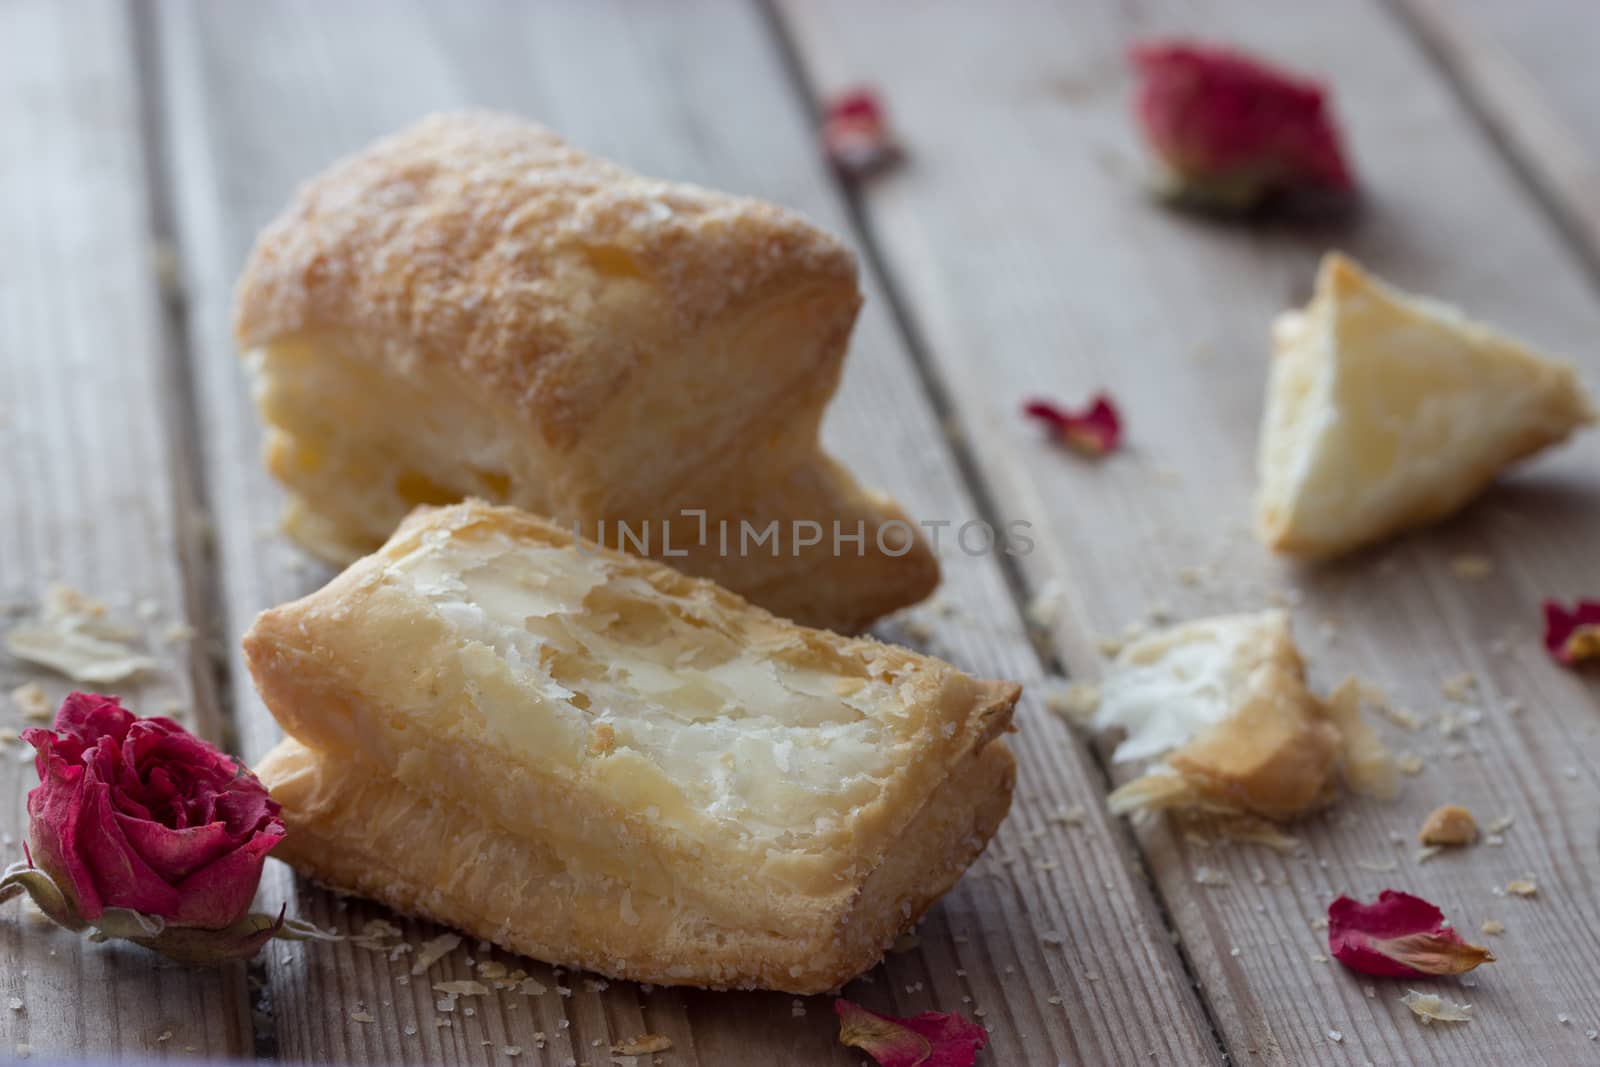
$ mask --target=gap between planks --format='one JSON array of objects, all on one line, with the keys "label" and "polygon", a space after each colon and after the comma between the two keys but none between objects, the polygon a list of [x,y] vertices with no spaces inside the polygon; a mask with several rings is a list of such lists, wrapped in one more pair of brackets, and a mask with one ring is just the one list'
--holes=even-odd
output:
[{"label": "gap between planks", "polygon": [[[1600,289],[1600,159],[1549,99],[1535,78],[1488,32],[1474,25],[1470,5],[1448,6],[1440,0],[1386,0],[1387,7],[1419,44],[1472,113],[1486,135],[1547,214],[1555,234],[1570,247],[1585,268],[1595,286]],[[1566,14],[1573,19],[1588,18],[1590,32],[1600,32],[1600,16],[1576,6]]]},{"label": "gap between planks", "polygon": [[[201,54],[202,49],[216,49],[228,33],[252,34],[255,48],[274,52],[274,42],[268,39],[275,28],[286,27],[274,55],[299,57],[305,69],[290,68],[297,83],[301,75],[311,80],[310,87],[280,88],[274,107],[292,123],[307,120],[314,114],[301,108],[322,105],[315,117],[326,124],[320,129],[305,131],[307,144],[321,137],[337,146],[352,148],[352,135],[361,138],[392,129],[394,118],[378,119],[393,112],[406,112],[404,119],[418,112],[404,101],[418,98],[416,85],[394,86],[396,100],[349,92],[341,79],[356,78],[359,62],[339,50],[351,42],[339,38],[341,32],[354,32],[330,13],[315,22],[316,29],[297,39],[294,24],[304,11],[288,7],[277,9],[271,27],[249,27],[237,10],[216,16],[205,33],[197,22],[213,10],[199,5],[168,5],[162,8],[163,39],[180,41],[162,60],[168,105],[184,118],[174,124],[188,143],[173,146],[179,160],[175,169],[183,195],[183,217],[179,220],[198,285],[211,287],[191,307],[195,331],[213,349],[229,349],[222,311],[221,276],[237,268],[237,257],[242,255],[242,226],[259,224],[264,218],[243,219],[242,211],[253,214],[277,210],[286,191],[279,188],[269,202],[234,183],[259,177],[248,172],[220,169],[226,162],[216,140],[228,138],[227,148],[260,150],[272,138],[266,112],[256,112],[245,120],[211,123],[208,109],[228,107],[226,82],[206,82],[202,70],[204,64],[226,66],[235,85],[263,75],[248,66],[248,55]],[[569,128],[579,140],[602,154],[631,154],[635,158],[652,155],[668,164],[656,172],[681,173],[711,167],[706,179],[724,185],[717,176],[725,168],[734,187],[772,181],[779,189],[776,198],[831,215],[830,201],[807,184],[817,172],[808,129],[793,141],[786,131],[772,140],[761,142],[761,122],[742,125],[751,145],[701,127],[714,117],[718,126],[728,120],[725,86],[710,90],[697,76],[701,70],[683,76],[675,88],[684,99],[672,101],[666,113],[665,136],[653,131],[650,104],[637,102],[648,98],[649,76],[623,95],[635,117],[629,123],[603,122],[585,103],[562,108],[560,92],[537,84],[530,86],[525,73],[506,83],[509,70],[497,71],[489,57],[512,43],[478,39],[474,45],[475,64],[460,66],[460,55],[453,56],[430,36],[424,45],[413,39],[421,32],[412,26],[393,30],[393,39],[384,43],[391,59],[406,54],[416,72],[427,72],[442,86],[443,99],[432,99],[434,107],[453,103],[459,95],[488,96],[498,102],[511,95],[521,110],[541,100],[553,117],[564,113],[575,123]],[[1081,932],[1085,948],[1103,951],[1108,946],[1111,959],[1129,968],[1144,968],[1133,973],[1118,973],[1107,963],[1107,981],[1097,990],[1092,986],[1073,991],[1081,1006],[1052,1010],[1073,1021],[1083,1035],[1053,1033],[1064,1049],[1088,1040],[1092,1047],[1129,1049],[1136,1047],[1128,1035],[1143,1030],[1156,1045],[1188,1032],[1182,1028],[1201,1013],[1187,979],[1173,966],[1168,974],[1169,947],[1164,930],[1143,944],[1145,933],[1138,927],[1089,928]],[[201,362],[201,394],[217,410],[211,413],[216,419],[226,412],[251,428],[248,445],[232,439],[226,432],[234,427],[206,426],[210,482],[221,513],[225,576],[236,577],[228,606],[236,628],[256,606],[260,597],[292,595],[304,584],[280,572],[257,543],[249,524],[263,519],[277,497],[254,464],[253,416],[240,402],[231,365],[224,364],[222,353]],[[879,428],[882,411],[860,391],[863,385],[874,386],[894,404],[900,395],[920,395],[922,386],[912,377],[903,382],[896,368],[895,345],[877,312],[866,315],[858,333],[858,352],[851,359],[856,386],[847,386],[835,408],[850,415],[851,434],[858,448],[888,457],[878,461],[879,468],[898,471],[890,482],[944,508],[962,505],[959,478],[952,485],[935,463],[918,485],[917,464],[922,454],[941,460],[944,449],[932,433],[922,428],[924,416],[915,402],[908,405],[904,425]],[[1121,914],[1127,922],[1140,923],[1153,900],[1105,824],[1099,783],[1073,781],[1057,769],[1054,783],[1039,761],[1046,755],[1034,752],[1039,782],[1031,787],[1037,795],[1043,786],[1056,796],[1066,785],[1096,806],[1082,832],[1096,839],[1062,841],[1062,856],[1082,855],[1093,883],[1072,882],[1089,900],[1074,903],[1074,911],[1101,917],[1104,924]],[[289,956],[290,963],[269,962],[275,981],[274,993],[293,993],[298,1002],[285,1006],[279,996],[281,1050],[288,1057],[327,1050],[315,1042],[332,1042],[354,1054],[383,1038],[369,1035],[351,1035],[347,1023],[308,1014],[321,1005],[306,1002],[306,994],[321,990],[338,994],[347,991],[338,983],[329,991],[326,976],[292,961],[305,958]],[[997,634],[994,638],[963,633],[963,626],[945,627],[941,639],[981,662],[1006,664],[1005,673],[1019,671],[1019,677],[1035,675],[1040,664],[1025,641],[1011,639],[1017,629],[1012,595],[1004,590],[992,590],[987,579],[975,577],[980,572],[952,567],[951,587],[963,589],[974,605],[988,615],[985,621]],[[1041,898],[1046,904],[1037,914],[1008,917],[1005,896],[986,886],[980,875],[996,876],[989,870],[974,872],[948,899],[928,933],[943,938],[952,909],[971,909],[974,896],[994,911],[973,917],[994,922],[999,930],[993,943],[970,950],[1009,959],[1020,947],[1006,942],[1021,934],[1025,939],[1027,920],[1062,922],[1067,929],[1086,924],[1082,918],[1058,917],[1059,901]],[[689,42],[712,41],[708,29],[729,23],[726,18],[678,31],[678,20],[693,16],[676,14],[650,32],[637,28],[637,14],[630,18],[635,37],[633,46],[644,49],[638,57],[647,67],[661,62],[655,53],[675,43],[684,58],[695,56]],[[735,1020],[716,1021],[713,1006],[749,1004],[752,1000],[691,993],[670,995],[668,1013],[684,1018],[670,1003],[689,1004],[697,1021],[687,1043],[692,1044],[705,1020],[711,1024],[704,1033],[714,1048],[719,1039],[726,1044]],[[557,33],[544,35],[558,40],[564,27],[569,47],[574,41],[587,40],[591,31],[599,35],[621,27],[620,8],[586,7],[582,17],[593,21],[579,27],[570,11],[554,15],[549,8],[540,13],[545,21],[557,24]],[[1058,723],[1035,709],[1028,726],[1037,746],[1060,743],[1063,750],[1050,756],[1070,769],[1078,766],[1083,752]],[[233,680],[240,707],[253,712],[240,725],[249,738],[248,750],[269,743],[274,731],[237,671]],[[781,130],[791,130],[791,118],[783,101],[763,80],[767,74],[759,70],[764,54],[758,34],[740,45],[754,51],[744,75],[753,79],[750,91],[782,112]],[[753,168],[743,159],[763,147],[793,156],[788,162],[803,181],[786,187],[772,178],[773,169]],[[954,983],[948,972],[922,974],[915,953],[893,959],[881,973],[896,983],[907,973],[916,978],[938,979],[946,987]],[[287,157],[305,156],[295,165],[297,179],[314,170],[329,158],[303,145],[284,145]],[[463,25],[442,18],[436,8],[427,8],[428,17],[438,20],[438,38],[462,44]],[[1157,1009],[1151,1027],[1136,1027],[1125,1015],[1129,1000]],[[576,67],[547,54],[545,63],[530,67],[548,77],[550,69],[576,75]],[[1127,893],[1126,901],[1100,901],[1101,883],[1112,876],[1122,879],[1114,893]],[[1042,811],[1015,810],[1009,825],[1015,827],[1011,832],[1019,835]],[[328,897],[313,892],[303,899],[325,917],[329,909]],[[1209,1035],[1177,1055],[1206,1058]],[[731,16],[734,34],[750,34],[745,12]],[[312,1031],[311,1045],[303,1034],[289,1027],[289,1018],[282,1012],[294,1010],[301,1028]],[[1024,1036],[1017,1033],[997,1033],[996,1044],[1002,1048]],[[383,1051],[395,1057],[415,1054],[404,1045],[386,1045]],[[509,19],[497,31],[515,38],[521,22]],[[913,446],[910,457],[899,455],[908,442],[894,440],[897,430],[903,430]],[[819,1054],[835,1059],[845,1056],[835,1046],[818,1046]],[[456,1046],[437,1049],[437,1056],[462,1055]],[[340,103],[332,108],[316,94],[331,93]],[[1020,879],[1012,878],[1007,893],[1020,896]],[[605,1018],[587,1020],[605,1034]],[[739,59],[739,49],[730,49],[725,65]],[[1101,846],[1113,849],[1109,857],[1093,855]],[[1106,997],[1115,992],[1120,1002],[1113,1010]],[[220,187],[229,193],[226,210],[219,195]],[[407,13],[411,19],[421,19],[422,8]],[[226,478],[238,481],[248,488],[231,487]],[[521,38],[521,45],[536,44],[537,38]],[[414,82],[427,80],[424,73],[418,73]],[[865,272],[869,290],[875,281]],[[703,64],[703,69],[717,68],[717,64]],[[1053,891],[1058,878],[1048,880]],[[1062,990],[1075,990],[1070,981]],[[959,958],[966,950],[949,953]]]},{"label": "gap between planks", "polygon": [[[1424,288],[1437,281],[1491,321],[1534,324],[1572,341],[1590,334],[1593,308],[1558,271],[1538,288],[1506,283],[1548,273],[1552,260],[1541,229],[1501,220],[1499,276],[1474,275],[1459,254],[1493,219],[1464,220],[1450,199],[1417,193],[1440,184],[1511,217],[1523,211],[1521,189],[1505,194],[1496,158],[1462,135],[1449,95],[1383,19],[1356,5],[1317,26],[1296,13],[1215,2],[1195,8],[1087,2],[1070,9],[1019,4],[1011,26],[935,2],[907,21],[844,5],[797,0],[780,5],[818,82],[833,89],[875,78],[918,163],[869,187],[873,228],[928,335],[930,354],[956,384],[950,394],[986,432],[972,439],[981,463],[1007,491],[998,500],[1028,516],[1054,515],[1066,551],[1026,564],[1031,588],[1056,575],[1075,597],[1056,637],[1066,663],[1095,670],[1094,638],[1146,613],[1152,593],[1173,597],[1170,568],[1212,556],[1206,529],[1211,512],[1241,513],[1262,381],[1255,359],[1272,313],[1303,298],[1311,257],[1325,244],[1350,242],[1379,268]],[[1243,236],[1153,211],[1137,192],[1126,105],[1118,94],[1121,43],[1157,29],[1241,42],[1332,75],[1340,103],[1356,103],[1357,163],[1368,164],[1380,195],[1364,231],[1336,234],[1267,229]],[[1523,477],[1522,506],[1556,508],[1564,519],[1507,544],[1505,576],[1473,601],[1442,569],[1439,553],[1508,540],[1492,506],[1366,558],[1369,571],[1385,555],[1417,577],[1392,592],[1380,571],[1362,591],[1360,563],[1306,582],[1314,603],[1359,614],[1363,597],[1390,603],[1398,619],[1372,619],[1357,652],[1319,649],[1319,635],[1302,621],[1302,644],[1312,659],[1382,670],[1417,687],[1439,668],[1472,666],[1567,714],[1538,719],[1541,729],[1494,726],[1508,757],[1489,766],[1484,795],[1530,808],[1553,836],[1502,861],[1566,865],[1558,850],[1573,848],[1565,902],[1526,922],[1533,955],[1550,957],[1552,976],[1524,966],[1498,980],[1506,1007],[1531,1008],[1574,993],[1573,947],[1554,928],[1589,908],[1579,890],[1591,862],[1585,828],[1562,835],[1560,823],[1583,815],[1547,762],[1563,749],[1582,762],[1583,690],[1549,665],[1535,641],[1510,664],[1483,662],[1493,611],[1522,603],[1579,553],[1593,523],[1551,489],[1542,494]],[[1538,1036],[1533,1016],[1488,1016],[1468,1038],[1432,1038],[1379,1024],[1337,1048],[1323,1040],[1318,1016],[1333,1010],[1361,1020],[1374,1010],[1333,973],[1301,975],[1277,945],[1316,947],[1293,912],[1313,905],[1251,890],[1238,861],[1233,896],[1259,899],[1270,920],[1191,885],[1193,854],[1158,831],[1147,838],[1164,893],[1205,968],[1204,997],[1224,1019],[1233,1053],[1289,1063],[1357,1055],[1365,1041],[1375,1058],[1485,1057],[1537,1040],[1571,1040],[1571,1032]],[[1122,485],[1148,457],[1126,457],[1120,475],[1054,462],[1017,420],[994,409],[1046,378],[1082,387],[1095,378],[1147,412],[1137,431],[1148,449],[1183,459],[1205,489]],[[1282,578],[1248,545],[1225,556],[1234,584],[1225,595],[1178,595],[1185,616],[1241,609]],[[1383,839],[1323,822],[1305,828],[1321,856],[1348,864]],[[1372,877],[1294,869],[1294,889],[1327,901],[1338,890],[1366,891]],[[1589,440],[1535,465],[1559,489],[1594,451]],[[1489,853],[1464,860],[1445,904],[1494,867]],[[1229,937],[1255,938],[1242,959],[1229,957]],[[1433,885],[1449,879],[1433,866],[1414,876]],[[1212,408],[1212,419],[1185,418],[1197,404]],[[1510,486],[1498,491],[1502,507],[1520,500]],[[1392,807],[1366,821],[1397,817]]]},{"label": "gap between planks", "polygon": [[[834,188],[872,273],[878,277],[888,312],[909,356],[928,402],[937,417],[954,460],[981,517],[996,529],[1006,529],[1007,513],[998,505],[994,487],[969,444],[969,432],[962,411],[951,399],[950,387],[933,357],[891,261],[883,251],[862,186],[830,170]],[[813,80],[775,0],[756,0],[784,69],[814,129],[819,128],[827,99]],[[1036,623],[1029,608],[1035,594],[1029,592],[1027,578],[1012,555],[1001,554],[997,561],[1018,618],[1047,676],[1064,680],[1072,677],[1063,658],[1054,646],[1048,629]],[[1173,941],[1186,979],[1198,990],[1202,989],[1200,977],[1164,894],[1156,892],[1153,901],[1163,929]],[[1147,884],[1157,885],[1155,872],[1128,819],[1114,818],[1107,823],[1120,837],[1121,850]],[[1084,744],[1100,793],[1107,796],[1114,787],[1112,768],[1102,745]],[[1229,1057],[1221,1026],[1208,997],[1201,995],[1198,1001],[1220,1056]]]},{"label": "gap between planks", "polygon": [[[203,443],[195,363],[197,355],[190,329],[182,258],[173,203],[175,188],[169,166],[168,113],[162,100],[160,43],[151,0],[123,0],[127,9],[149,209],[149,222],[161,311],[163,401],[175,513],[178,519],[176,537],[187,615],[200,636],[191,645],[190,669],[195,703],[205,708],[212,735],[228,752],[240,751],[235,703],[232,699],[229,619],[201,450]],[[256,1058],[277,1058],[268,971],[259,955],[246,963],[249,978],[241,992],[246,999],[245,1017],[251,1020],[251,1047]],[[264,888],[275,880],[263,878]]]}]

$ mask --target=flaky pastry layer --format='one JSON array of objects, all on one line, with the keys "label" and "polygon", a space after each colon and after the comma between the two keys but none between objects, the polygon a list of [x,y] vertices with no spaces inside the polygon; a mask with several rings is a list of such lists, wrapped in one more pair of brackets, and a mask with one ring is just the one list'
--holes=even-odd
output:
[{"label": "flaky pastry layer", "polygon": [[1273,610],[1198,620],[1149,635],[1123,648],[1104,682],[1096,725],[1128,729],[1128,738],[1117,750],[1116,759],[1161,757],[1164,761],[1111,793],[1108,803],[1114,813],[1169,809],[1290,821],[1326,804],[1337,794],[1339,772],[1348,752],[1368,762],[1373,758],[1360,725],[1359,707],[1333,716],[1306,685],[1304,664],[1295,645],[1287,613]]},{"label": "flaky pastry layer", "polygon": [[[860,921],[869,932],[900,925],[878,916],[853,919],[872,881],[908,844],[906,838],[955,783],[1001,757],[989,749],[1010,722],[1017,686],[976,680],[939,661],[878,642],[807,629],[773,616],[725,590],[648,560],[600,549],[526,513],[471,502],[414,514],[385,546],[306,599],[263,613],[245,639],[246,660],[269,708],[292,736],[336,761],[361,760],[420,798],[458,808],[519,842],[549,850],[563,869],[627,886],[637,896],[668,900],[708,923],[730,929],[756,928],[790,943]],[[992,810],[988,800],[960,804]]]},{"label": "flaky pastry layer", "polygon": [[[877,963],[886,949],[956,882],[996,829],[1009,803],[1016,764],[1002,740],[991,742],[933,798],[861,886],[826,922],[783,934],[756,924],[742,925],[713,920],[687,902],[643,893],[623,879],[572,870],[549,848],[498,829],[459,804],[429,798],[359,760],[332,760],[289,738],[272,751],[256,769],[282,807],[290,834],[275,854],[328,886],[375,899],[399,911],[438,921],[533,958],[634,981],[719,988],[763,988],[808,995],[837,987]],[[726,877],[729,873],[707,868],[706,877]]]},{"label": "flaky pastry layer", "polygon": [[[679,569],[711,578],[785,616],[849,631],[929,593],[939,580],[936,559],[893,501],[864,489],[819,447],[818,431],[861,300],[853,256],[838,241],[791,212],[766,203],[638,176],[577,151],[544,129],[502,114],[435,115],[340,162],[302,188],[288,210],[261,234],[237,288],[235,329],[254,372],[270,470],[292,493],[287,529],[310,550],[340,565],[378,547],[413,506],[478,497],[575,522],[597,539],[601,520],[655,526],[653,555],[664,558],[662,523],[676,519]],[[685,510],[704,512],[708,526],[783,523],[786,554],[729,554],[717,542],[687,543]],[[793,521],[820,523],[830,540],[789,554]],[[831,550],[834,523],[863,549]]]},{"label": "flaky pastry layer", "polygon": [[1512,338],[1467,319],[1452,307],[1395,290],[1336,252],[1324,258],[1312,300],[1304,310],[1284,313],[1274,325],[1274,354],[1260,444],[1256,523],[1260,540],[1277,551],[1310,558],[1332,557],[1451,515],[1475,498],[1503,468],[1557,443],[1598,418],[1574,368],[1547,358]]}]

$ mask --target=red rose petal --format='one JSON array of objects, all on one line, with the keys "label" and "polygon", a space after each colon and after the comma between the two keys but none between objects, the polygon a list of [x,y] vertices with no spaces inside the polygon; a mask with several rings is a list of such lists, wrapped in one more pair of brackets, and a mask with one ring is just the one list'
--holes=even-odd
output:
[{"label": "red rose petal", "polygon": [[978,1051],[988,1043],[985,1029],[954,1013],[926,1012],[909,1019],[881,1015],[841,998],[834,1002],[835,1011],[840,1021],[840,1040],[842,1044],[864,1050],[882,1067],[972,1067]]},{"label": "red rose petal", "polygon": [[1600,662],[1600,600],[1579,600],[1570,612],[1557,601],[1547,600],[1543,606],[1545,617],[1545,643],[1553,657],[1564,665],[1575,666],[1590,662]]},{"label": "red rose petal", "polygon": [[847,177],[859,178],[885,168],[899,159],[902,153],[890,132],[881,102],[872,90],[863,88],[850,91],[836,98],[825,108],[821,136],[825,153],[834,167]]},{"label": "red rose petal", "polygon": [[1466,943],[1457,932],[1444,925],[1444,915],[1435,905],[1415,896],[1393,890],[1383,890],[1374,904],[1365,904],[1342,895],[1328,908],[1330,953],[1348,968],[1375,976],[1412,978],[1463,973],[1495,958],[1487,949]]},{"label": "red rose petal", "polygon": [[1152,151],[1165,163],[1176,183],[1173,192],[1213,207],[1247,209],[1274,192],[1303,189],[1349,194],[1356,186],[1327,106],[1323,86],[1230,49],[1183,42],[1138,44],[1129,54],[1139,78],[1136,103],[1137,118]]},{"label": "red rose petal", "polygon": [[1121,420],[1119,412],[1108,396],[1104,393],[1096,395],[1087,411],[1076,413],[1048,401],[1034,399],[1025,404],[1024,413],[1048,426],[1054,435],[1065,444],[1077,451],[1092,456],[1103,456],[1118,447],[1121,435]]}]

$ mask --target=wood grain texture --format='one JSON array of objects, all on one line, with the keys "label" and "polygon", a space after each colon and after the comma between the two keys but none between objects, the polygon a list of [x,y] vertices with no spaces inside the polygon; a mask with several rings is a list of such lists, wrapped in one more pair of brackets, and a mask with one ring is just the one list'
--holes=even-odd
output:
[{"label": "wood grain texture", "polygon": [[[883,6],[791,0],[780,11],[820,96],[863,82],[879,86],[910,163],[863,189],[863,212],[1000,508],[1045,533],[1024,568],[1033,590],[1060,589],[1063,606],[1054,642],[1073,673],[1091,679],[1102,669],[1098,641],[1160,611],[1180,619],[1287,602],[1319,686],[1353,673],[1380,683],[1429,721],[1415,734],[1384,724],[1389,743],[1425,759],[1396,802],[1348,801],[1300,828],[1306,849],[1293,858],[1250,847],[1200,846],[1154,823],[1140,837],[1236,1063],[1584,1063],[1597,1053],[1586,1032],[1600,1026],[1592,982],[1600,935],[1597,683],[1552,665],[1538,641],[1540,598],[1594,592],[1600,525],[1600,435],[1592,434],[1523,468],[1457,520],[1325,569],[1300,569],[1269,557],[1248,535],[1254,454],[1272,315],[1305,299],[1320,251],[1341,246],[1395,282],[1448,299],[1580,363],[1591,384],[1600,383],[1600,310],[1575,256],[1400,23],[1374,4],[1340,4],[1338,17],[1312,17],[1304,6],[1241,3],[1014,3],[1000,12],[961,3],[923,3],[909,19]],[[1233,227],[1171,215],[1146,198],[1123,53],[1132,40],[1172,32],[1235,43],[1329,78],[1371,201],[1347,228]],[[1507,924],[1492,944],[1501,961],[1457,983],[1419,983],[1476,1006],[1467,1026],[1422,1028],[1397,1001],[1401,985],[1369,982],[1325,961],[1325,935],[1310,925],[1341,891],[1368,898],[1391,885],[1429,896],[1469,934],[1488,918]],[[1048,446],[1018,415],[1022,398],[1041,394],[1075,402],[1103,386],[1121,401],[1130,430],[1127,450],[1097,465]],[[1447,800],[1467,804],[1484,820],[1515,815],[1504,842],[1414,863],[1414,834],[1425,812]],[[1449,561],[1464,551],[1490,556],[1495,571],[1476,583],[1454,575]],[[1462,706],[1445,699],[1440,683],[1471,670],[1480,691]],[[1495,888],[1530,874],[1540,886],[1537,899],[1505,898]],[[1447,710],[1472,722],[1446,735],[1437,714]],[[1212,889],[1195,884],[1202,865],[1230,881]]]},{"label": "wood grain texture", "polygon": [[[142,632],[140,641],[161,667],[113,690],[141,713],[172,715],[207,737],[221,736],[204,641],[167,640],[166,627],[194,618],[188,606],[204,575],[185,574],[179,559],[194,559],[193,515],[172,472],[173,424],[186,417],[166,388],[177,369],[164,342],[131,32],[119,3],[26,1],[0,7],[0,317],[0,631],[31,616],[51,582],[60,581],[108,603],[112,618]],[[243,965],[208,972],[179,969],[138,948],[94,945],[30,916],[19,901],[0,909],[0,1056],[239,1055],[252,1047]],[[0,696],[0,726],[8,731],[0,756],[0,860],[19,860],[27,823],[25,796],[37,781],[29,749],[14,733],[40,723]],[[55,706],[71,688],[86,688],[0,653],[0,694],[37,681]]]},{"label": "wood grain texture", "polygon": [[[813,146],[804,112],[758,10],[726,3],[650,8],[613,5],[383,5],[272,5],[165,4],[158,9],[165,107],[192,329],[198,351],[208,471],[232,630],[241,631],[257,610],[307,590],[325,578],[271,536],[280,496],[258,468],[256,427],[228,335],[229,288],[255,230],[281,208],[294,184],[333,158],[430,110],[471,103],[506,108],[545,121],[588,149],[650,174],[694,180],[795,205],[837,230],[847,225]],[[1020,715],[1021,782],[1013,814],[990,852],[923,925],[919,942],[846,990],[870,1006],[907,1014],[934,1008],[979,1013],[993,1033],[989,1063],[1215,1062],[1217,1046],[1120,832],[1099,813],[1100,780],[1084,749],[1030,698]],[[666,1063],[856,1064],[861,1057],[838,1046],[829,1000],[646,989],[622,982],[598,989],[577,975],[560,978],[571,996],[477,998],[472,1015],[440,1016],[422,978],[399,984],[407,964],[349,946],[273,947],[268,967],[279,1053],[290,1060],[456,1062],[498,1059],[507,1045],[522,1049],[522,1061],[606,1063],[605,1045],[650,1030],[673,1038]],[[920,517],[961,523],[975,516],[913,366],[869,276],[870,303],[826,431],[830,446]],[[885,633],[909,639],[927,630],[926,646],[976,672],[1036,682],[1041,671],[994,561],[946,552],[945,611],[927,607]],[[236,664],[232,681],[246,754],[259,755],[278,735]],[[348,930],[382,912],[299,886],[300,914]],[[485,955],[468,945],[437,967],[428,980],[468,977],[469,958]],[[548,968],[523,963],[549,987],[558,983]],[[412,942],[437,931],[405,924]]]},{"label": "wood grain texture", "polygon": [[1595,45],[1600,39],[1600,7],[1557,0],[1537,0],[1511,5],[1474,0],[1390,0],[1397,12],[1408,21],[1494,137],[1500,141],[1586,254],[1591,270],[1600,271],[1600,106],[1600,66],[1594,62]]}]

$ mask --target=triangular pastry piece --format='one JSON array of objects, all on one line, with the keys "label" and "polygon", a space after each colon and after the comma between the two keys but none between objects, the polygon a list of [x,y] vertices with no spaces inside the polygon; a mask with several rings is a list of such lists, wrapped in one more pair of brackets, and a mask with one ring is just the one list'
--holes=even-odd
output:
[{"label": "triangular pastry piece", "polygon": [[1323,260],[1311,303],[1302,311],[1285,312],[1274,325],[1275,348],[1260,446],[1257,525],[1260,538],[1275,550],[1306,557],[1331,557],[1452,514],[1476,496],[1503,467],[1562,440],[1597,416],[1573,369],[1539,355],[1513,339],[1469,320],[1447,305],[1403,293],[1370,276],[1348,258],[1332,252]]},{"label": "triangular pastry piece", "polygon": [[243,642],[260,694],[291,737],[258,767],[291,828],[281,854],[311,876],[547,961],[653,983],[821,992],[870,967],[978,855],[1008,809],[1015,764],[1003,740],[1019,690],[1015,684],[976,680],[939,661],[874,641],[803,628],[752,606],[725,590],[648,560],[603,550],[527,513],[473,502],[414,514],[385,546],[309,597],[262,614]]},{"label": "triangular pastry piece", "polygon": [[584,536],[706,576],[789,618],[849,632],[929,594],[939,579],[935,557],[896,503],[859,485],[818,443],[819,422],[837,384],[861,298],[854,256],[841,242],[791,211],[759,201],[643,177],[577,150],[542,128],[503,114],[434,115],[333,165],[300,189],[288,210],[261,233],[236,289],[235,334],[253,372],[270,470],[291,492],[285,529],[312,552],[340,566],[378,547],[412,508],[478,497],[577,524]]},{"label": "triangular pastry piece", "polygon": [[1358,708],[1341,703],[1336,715],[1307,688],[1303,663],[1294,643],[1287,614],[1275,610],[1199,620],[1155,633],[1125,647],[1107,671],[1093,723],[1100,729],[1120,728],[1128,734],[1114,752],[1115,761],[1160,760],[1147,773],[1115,790],[1109,801],[1113,813],[1170,809],[1288,821],[1323,806],[1336,795],[1340,773],[1351,756],[1359,757],[1363,781],[1376,775],[1381,756],[1361,722]]}]

